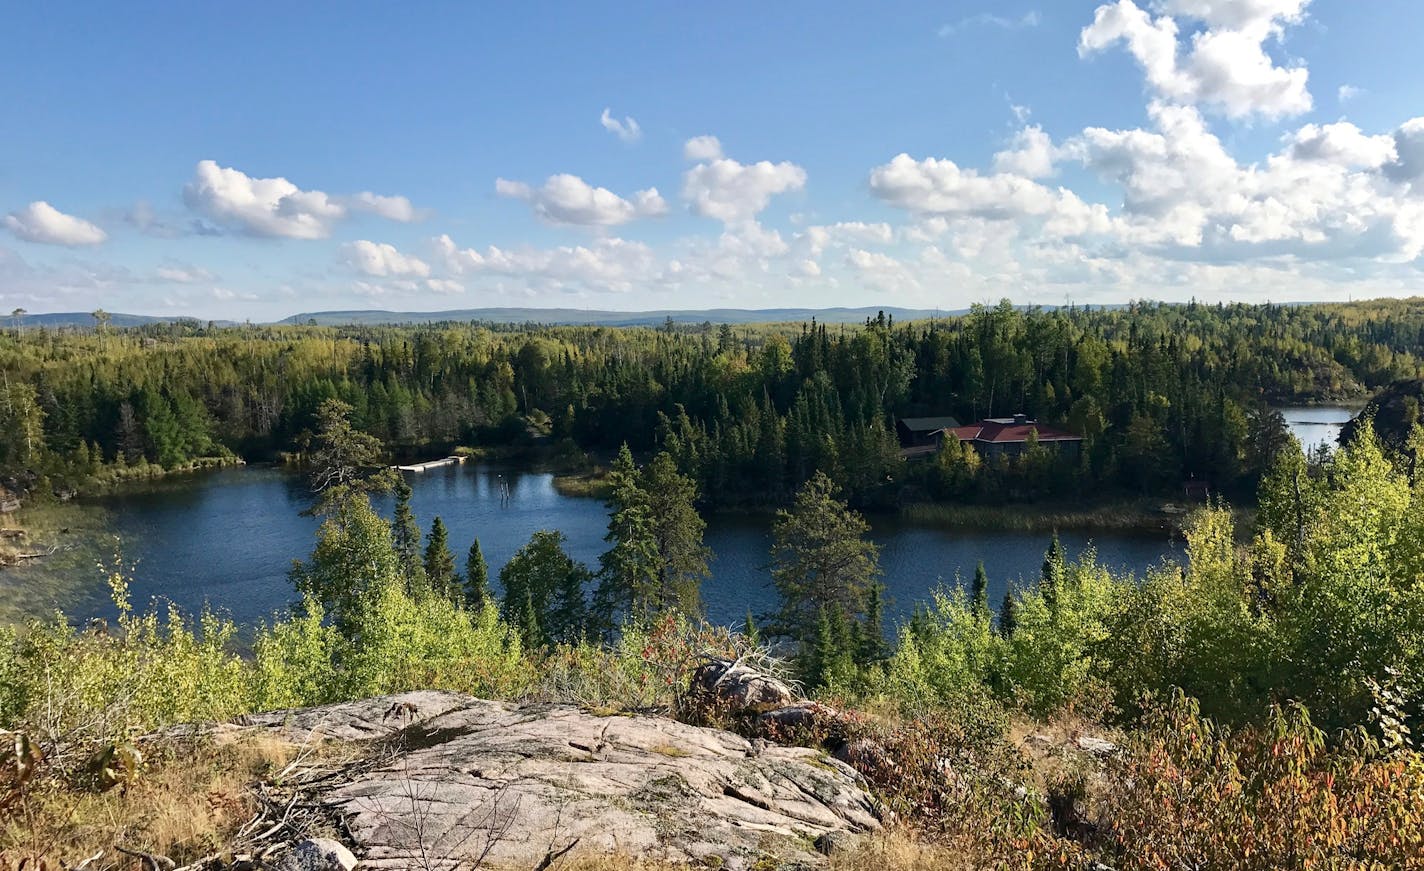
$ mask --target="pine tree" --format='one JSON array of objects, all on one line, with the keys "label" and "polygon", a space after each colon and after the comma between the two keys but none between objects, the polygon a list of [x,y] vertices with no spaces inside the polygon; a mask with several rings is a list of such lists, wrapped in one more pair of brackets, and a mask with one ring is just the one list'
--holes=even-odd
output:
[{"label": "pine tree", "polygon": [[625,442],[610,472],[610,520],[606,539],[612,547],[601,556],[600,582],[595,595],[595,610],[607,628],[622,614],[639,620],[671,609],[691,617],[700,612],[699,591],[701,579],[707,575],[710,552],[703,544],[704,522],[694,507],[697,491],[694,481],[678,472],[671,453],[661,452],[643,469],[638,469]]},{"label": "pine tree", "polygon": [[867,594],[863,623],[853,623],[851,628],[858,628],[861,637],[856,649],[858,653],[857,664],[864,665],[875,662],[883,658],[885,650],[883,621],[884,611],[884,584],[877,580],[870,582]]},{"label": "pine tree", "polygon": [[1040,589],[1046,604],[1052,609],[1057,608],[1058,594],[1065,572],[1065,555],[1056,530],[1045,556],[1041,570]]},{"label": "pine tree", "polygon": [[755,646],[760,645],[760,631],[755,621],[753,614],[749,608],[744,619],[744,628],[743,633],[750,645]]},{"label": "pine tree", "polygon": [[413,594],[426,589],[426,574],[421,559],[421,532],[416,518],[411,507],[412,489],[403,476],[396,480],[395,492],[396,500],[392,525],[393,540],[408,590]]},{"label": "pine tree", "polygon": [[506,594],[500,608],[505,619],[521,627],[525,642],[533,646],[578,639],[585,633],[588,621],[583,588],[590,576],[586,567],[572,559],[563,549],[564,535],[551,529],[536,532],[500,571],[500,580]]},{"label": "pine tree", "polygon": [[649,498],[655,541],[659,557],[655,599],[650,604],[654,612],[675,611],[692,618],[700,615],[700,584],[709,573],[708,562],[712,552],[702,543],[706,524],[695,508],[698,493],[696,483],[689,477],[680,473],[669,453],[660,451],[643,471],[643,483]]},{"label": "pine tree", "polygon": [[441,518],[437,516],[433,521],[427,541],[424,557],[424,569],[429,590],[436,595],[453,599],[458,593],[455,575],[455,560],[448,546],[448,532]]},{"label": "pine tree", "polygon": [[1006,638],[1011,637],[1015,631],[1017,618],[1017,602],[1013,596],[1012,590],[1006,590],[1000,608],[998,618],[999,634]]},{"label": "pine tree", "polygon": [[479,540],[476,538],[470,547],[466,562],[464,581],[465,604],[467,608],[474,610],[480,608],[491,599],[488,581],[488,567],[483,555]]},{"label": "pine tree", "polygon": [[987,621],[990,617],[987,574],[982,560],[977,563],[971,590],[971,600],[974,613],[981,619]]},{"label": "pine tree", "polygon": [[[321,403],[317,413],[317,433],[309,439],[310,452],[307,458],[310,469],[310,485],[318,500],[310,512],[316,514],[325,513],[351,496],[388,491],[395,485],[395,472],[380,462],[384,447],[378,438],[354,428],[350,420],[354,407],[337,399],[327,399]],[[153,438],[152,426],[146,421],[145,426]],[[168,419],[173,417],[170,409]]]},{"label": "pine tree", "polygon": [[836,497],[836,487],[827,476],[818,471],[798,493],[792,511],[779,511],[773,527],[772,577],[782,600],[776,618],[776,633],[800,640],[812,637],[821,608],[833,608],[849,619],[862,619],[870,586],[879,575],[879,547],[864,538],[870,528],[864,519]]}]

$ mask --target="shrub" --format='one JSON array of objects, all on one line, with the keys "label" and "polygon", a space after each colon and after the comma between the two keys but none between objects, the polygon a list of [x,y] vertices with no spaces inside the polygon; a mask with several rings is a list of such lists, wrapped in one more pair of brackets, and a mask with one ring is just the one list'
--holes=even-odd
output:
[{"label": "shrub", "polygon": [[1403,868],[1424,866],[1424,757],[1405,745],[1391,746],[1356,730],[1332,748],[1301,706],[1273,707],[1265,725],[1229,730],[1201,717],[1196,703],[1181,696],[1148,716],[1146,727],[1114,773],[1105,811],[1118,868],[1202,867],[1256,869],[1297,868]]}]

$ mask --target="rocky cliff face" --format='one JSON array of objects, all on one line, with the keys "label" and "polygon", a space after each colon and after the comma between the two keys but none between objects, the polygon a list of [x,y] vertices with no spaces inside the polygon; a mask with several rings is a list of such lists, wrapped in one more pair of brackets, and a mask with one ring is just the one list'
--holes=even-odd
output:
[{"label": "rocky cliff face", "polygon": [[739,870],[770,859],[782,867],[815,863],[825,846],[880,827],[872,801],[854,769],[813,749],[772,745],[655,716],[600,716],[566,705],[515,705],[438,692],[420,692],[316,708],[247,717],[237,728],[267,730],[301,743],[321,738],[358,743],[361,759],[311,787],[307,797],[340,823],[363,868],[386,869],[468,867],[476,863],[530,868],[566,852],[616,852]]}]

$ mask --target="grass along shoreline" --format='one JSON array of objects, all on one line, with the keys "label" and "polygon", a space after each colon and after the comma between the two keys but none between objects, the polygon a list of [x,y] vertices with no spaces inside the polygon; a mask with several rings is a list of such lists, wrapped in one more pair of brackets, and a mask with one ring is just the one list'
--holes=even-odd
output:
[{"label": "grass along shoreline", "polygon": [[[1083,505],[1036,504],[982,505],[931,503],[919,503],[905,506],[898,511],[900,519],[913,524],[939,528],[1031,532],[1052,532],[1058,530],[1110,531],[1175,536],[1183,532],[1185,521],[1197,503],[1169,502],[1158,499],[1134,499]],[[1254,514],[1254,508],[1233,508],[1238,521],[1249,521]]]}]

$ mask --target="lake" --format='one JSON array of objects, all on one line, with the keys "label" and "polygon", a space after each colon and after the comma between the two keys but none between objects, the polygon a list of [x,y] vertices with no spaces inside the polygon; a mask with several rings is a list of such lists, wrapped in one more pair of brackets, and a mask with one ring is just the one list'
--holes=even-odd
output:
[{"label": "lake", "polygon": [[1338,447],[1338,439],[1343,425],[1355,416],[1356,410],[1342,407],[1322,406],[1305,406],[1301,407],[1283,407],[1278,409],[1285,419],[1288,430],[1297,438],[1307,455],[1323,446]]},{"label": "lake", "polygon": [[[154,598],[169,600],[190,614],[208,604],[245,624],[268,617],[294,599],[286,574],[293,560],[309,556],[319,521],[299,514],[310,502],[302,479],[272,467],[248,467],[177,476],[93,501],[104,532],[119,536],[126,561],[136,562],[131,594],[140,609]],[[503,563],[539,529],[559,529],[567,536],[570,555],[594,567],[605,546],[607,511],[602,501],[559,495],[549,474],[477,464],[406,474],[414,492],[412,504],[423,529],[439,514],[449,528],[451,548],[461,569],[471,540],[478,534],[494,579]],[[903,617],[941,581],[972,578],[976,562],[982,559],[989,574],[991,601],[997,606],[1010,580],[1037,578],[1050,534],[935,529],[908,525],[893,518],[872,517],[873,537],[882,547],[881,563],[890,600],[889,618]],[[710,621],[739,625],[749,609],[759,613],[771,608],[776,600],[765,569],[770,545],[770,516],[716,516],[709,518],[706,541],[715,554],[702,595]],[[24,595],[30,614],[59,606],[74,617],[115,615],[92,553],[0,573],[5,598]],[[1109,533],[1064,532],[1060,539],[1073,557],[1093,543],[1103,565],[1139,573],[1166,558],[1181,559],[1181,546],[1162,537]],[[381,512],[390,516],[389,499],[377,501]]]}]

